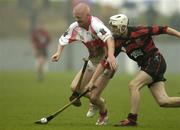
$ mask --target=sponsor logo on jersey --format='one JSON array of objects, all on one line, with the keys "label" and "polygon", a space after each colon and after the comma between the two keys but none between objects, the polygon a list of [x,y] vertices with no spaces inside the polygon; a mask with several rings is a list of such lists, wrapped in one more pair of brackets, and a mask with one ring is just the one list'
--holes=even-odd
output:
[{"label": "sponsor logo on jersey", "polygon": [[100,30],[101,34],[104,35],[107,33],[103,28],[101,29]]},{"label": "sponsor logo on jersey", "polygon": [[134,50],[131,54],[132,57],[136,58],[144,54],[143,53],[139,48],[138,50]]}]

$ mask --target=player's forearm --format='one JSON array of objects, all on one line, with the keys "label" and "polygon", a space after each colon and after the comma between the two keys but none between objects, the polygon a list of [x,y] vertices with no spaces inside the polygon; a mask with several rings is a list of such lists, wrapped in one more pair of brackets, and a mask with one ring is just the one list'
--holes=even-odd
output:
[{"label": "player's forearm", "polygon": [[60,56],[64,48],[64,46],[63,46],[59,44],[58,43],[58,47],[57,52]]},{"label": "player's forearm", "polygon": [[110,57],[114,56],[114,49],[115,51],[114,46],[114,41],[112,37],[107,39],[108,53],[108,57]]},{"label": "player's forearm", "polygon": [[180,32],[172,28],[168,27],[167,30],[167,34],[175,36],[179,38],[180,38]]},{"label": "player's forearm", "polygon": [[108,56],[107,60],[109,63],[111,69],[114,70],[115,70],[117,66],[116,61],[116,59],[114,55],[115,47],[114,39],[112,37],[107,39],[108,52]]}]

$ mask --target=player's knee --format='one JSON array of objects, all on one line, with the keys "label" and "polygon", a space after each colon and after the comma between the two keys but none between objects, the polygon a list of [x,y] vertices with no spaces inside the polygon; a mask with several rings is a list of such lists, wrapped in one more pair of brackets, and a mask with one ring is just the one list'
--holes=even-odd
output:
[{"label": "player's knee", "polygon": [[128,85],[129,87],[129,91],[136,91],[138,88],[136,84],[136,82],[135,84],[132,80]]},{"label": "player's knee", "polygon": [[114,76],[115,72],[115,71],[108,69],[106,69],[103,73],[103,75],[102,76],[108,79],[110,79]]},{"label": "player's knee", "polygon": [[71,85],[71,87],[70,87],[72,92],[76,91],[75,86]]},{"label": "player's knee", "polygon": [[93,63],[89,61],[86,69],[88,72],[88,73],[93,72],[94,72],[95,68],[96,67],[92,64]]},{"label": "player's knee", "polygon": [[162,107],[168,107],[169,105],[169,103],[165,102],[159,102],[159,106]]},{"label": "player's knee", "polygon": [[170,104],[168,99],[166,98],[162,98],[164,99],[158,99],[157,101],[160,107],[168,107],[169,105]]},{"label": "player's knee", "polygon": [[72,82],[71,86],[70,87],[72,92],[75,92],[76,91],[76,87],[77,85],[76,84]]},{"label": "player's knee", "polygon": [[96,104],[98,97],[95,95],[90,95],[90,99],[91,103]]}]

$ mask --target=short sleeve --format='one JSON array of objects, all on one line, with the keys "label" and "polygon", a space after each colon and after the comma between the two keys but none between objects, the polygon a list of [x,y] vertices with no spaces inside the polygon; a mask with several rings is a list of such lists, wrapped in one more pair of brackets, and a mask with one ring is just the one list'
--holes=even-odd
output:
[{"label": "short sleeve", "polygon": [[96,33],[99,38],[103,41],[106,42],[107,39],[113,36],[112,35],[112,34],[110,30],[97,18],[93,17],[91,27],[92,25],[92,27]]},{"label": "short sleeve", "polygon": [[77,23],[76,22],[72,24],[69,26],[69,27],[63,34],[59,39],[59,44],[64,45],[66,45],[73,42],[73,41],[77,41],[78,39],[78,37],[77,32],[75,28],[77,27]]}]

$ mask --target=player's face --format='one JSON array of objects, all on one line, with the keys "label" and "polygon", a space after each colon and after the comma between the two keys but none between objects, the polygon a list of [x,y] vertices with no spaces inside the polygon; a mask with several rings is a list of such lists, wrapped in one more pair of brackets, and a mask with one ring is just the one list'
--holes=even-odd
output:
[{"label": "player's face", "polygon": [[121,36],[125,34],[126,34],[127,28],[127,26],[123,25],[118,28],[119,27],[115,26],[111,25],[111,30],[114,35],[118,35]]},{"label": "player's face", "polygon": [[74,16],[76,21],[77,21],[79,26],[85,28],[89,27],[88,26],[88,15],[84,14],[75,14]]},{"label": "player's face", "polygon": [[122,25],[122,27],[121,25],[119,31],[120,29],[119,33],[120,31],[120,34],[122,34],[126,33],[127,27],[126,25]]},{"label": "player's face", "polygon": [[111,30],[114,35],[118,35],[119,34],[119,30],[117,26],[115,26],[111,25],[110,28],[111,26]]}]

